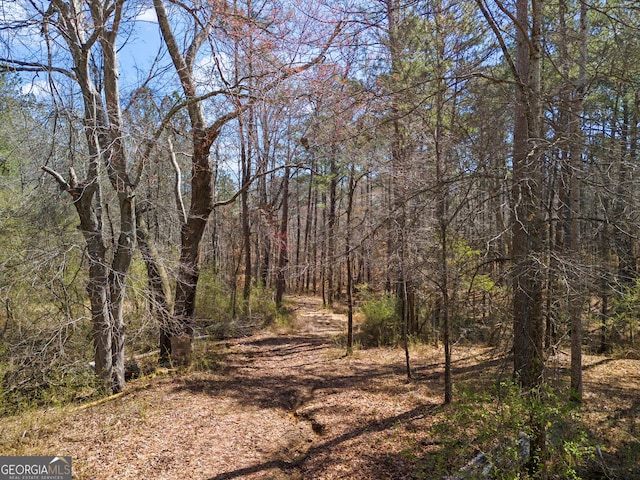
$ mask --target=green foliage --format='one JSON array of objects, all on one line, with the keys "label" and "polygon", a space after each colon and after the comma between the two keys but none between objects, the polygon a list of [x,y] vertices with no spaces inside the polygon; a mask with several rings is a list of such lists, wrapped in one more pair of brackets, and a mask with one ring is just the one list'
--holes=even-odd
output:
[{"label": "green foliage", "polygon": [[235,297],[237,292],[225,286],[217,273],[210,269],[206,269],[201,272],[198,286],[196,302],[196,316],[203,325],[206,333],[218,338],[227,338],[235,336],[249,334],[254,330],[271,325],[287,325],[291,320],[291,316],[285,307],[279,310],[276,305],[273,293],[270,289],[260,286],[253,286],[249,300],[246,304],[240,299]]},{"label": "green foliage", "polygon": [[[490,478],[500,480],[530,478],[526,470],[527,457],[525,451],[532,434],[531,425],[541,425],[546,435],[546,457],[543,461],[547,479],[579,479],[579,468],[594,455],[595,449],[590,443],[587,435],[581,425],[579,414],[552,392],[545,390],[538,395],[524,395],[519,387],[512,382],[500,382],[489,392],[464,391],[457,394],[460,401],[447,407],[440,419],[434,423],[431,432],[441,447],[436,454],[431,454],[418,462],[416,478],[440,478],[447,475],[463,475],[459,478]],[[488,462],[472,467],[467,466],[480,452]],[[463,474],[461,469],[466,466]]]},{"label": "green foliage", "polygon": [[128,350],[132,352],[148,352],[158,348],[159,326],[150,308],[151,294],[149,290],[146,266],[141,257],[135,256],[132,262],[127,277],[127,284],[125,306],[125,316],[127,323],[127,342]]},{"label": "green foliage", "polygon": [[395,297],[388,294],[380,296],[369,295],[364,301],[360,308],[365,318],[360,330],[360,340],[363,346],[367,347],[388,346],[394,346],[400,343],[401,337],[401,319],[398,313],[397,302]]},{"label": "green foliage", "polygon": [[613,309],[613,314],[607,323],[608,330],[611,330],[612,340],[616,340],[621,344],[633,344],[638,333],[638,320],[640,317],[640,279],[637,279],[632,286],[624,288],[621,293],[613,299],[612,303]]},{"label": "green foliage", "polygon": [[222,363],[220,354],[215,344],[207,341],[194,343],[192,359],[192,368],[197,371],[210,372],[215,372],[220,371],[223,365]]},{"label": "green foliage", "polygon": [[248,309],[246,312],[246,316],[251,318],[256,324],[261,324],[265,326],[274,324],[278,316],[278,310],[271,290],[261,286],[254,286],[251,291]]},{"label": "green foliage", "polygon": [[232,292],[223,283],[220,277],[214,270],[208,268],[201,270],[199,278],[196,299],[196,317],[205,317],[213,319],[229,319],[231,315],[231,310]]}]

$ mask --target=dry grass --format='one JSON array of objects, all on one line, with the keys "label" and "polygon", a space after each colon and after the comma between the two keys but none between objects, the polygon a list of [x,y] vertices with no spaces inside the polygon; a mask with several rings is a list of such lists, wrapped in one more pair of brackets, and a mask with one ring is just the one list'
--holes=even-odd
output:
[{"label": "dry grass", "polygon": [[[414,380],[406,381],[403,352],[391,349],[358,350],[348,358],[333,339],[344,332],[345,316],[322,309],[319,300],[298,296],[294,327],[206,346],[208,371],[161,375],[132,382],[123,396],[87,408],[67,407],[4,419],[0,427],[0,449],[3,454],[72,455],[75,475],[79,479],[376,479],[431,478],[423,467],[444,451],[433,425],[454,413],[456,406],[442,407],[442,350],[418,345],[413,350]],[[602,470],[611,478],[640,478],[639,466],[626,464],[639,448],[636,422],[640,389],[640,360],[585,357],[585,403],[582,417],[594,442],[600,444],[603,456],[595,460],[590,471]],[[510,362],[501,352],[486,348],[456,346],[454,350],[454,378],[457,384],[477,391],[509,376]],[[567,359],[561,355],[551,361],[551,380],[564,383]],[[454,471],[470,458],[453,456],[445,460]],[[466,443],[465,454],[478,448],[471,437],[457,439]]]}]

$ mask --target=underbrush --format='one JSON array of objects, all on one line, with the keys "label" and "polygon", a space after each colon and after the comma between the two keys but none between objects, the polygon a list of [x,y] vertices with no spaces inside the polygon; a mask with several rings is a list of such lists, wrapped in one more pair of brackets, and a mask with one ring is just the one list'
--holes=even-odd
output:
[{"label": "underbrush", "polygon": [[66,367],[58,370],[52,369],[48,372],[46,382],[26,385],[22,386],[13,382],[14,372],[4,371],[4,378],[0,385],[0,417],[17,414],[41,407],[55,407],[89,400],[104,395],[105,390],[91,369],[87,367],[70,368]]},{"label": "underbrush", "polygon": [[[91,324],[80,295],[76,307],[78,311],[66,309],[67,317],[51,315],[29,318],[31,310],[25,309],[8,323],[0,350],[0,416],[18,414],[35,408],[59,406],[92,400],[105,395],[106,389],[96,377],[90,363],[93,359]],[[270,289],[254,287],[249,301],[245,303],[233,297],[234,292],[227,288],[215,273],[206,270],[202,273],[197,293],[196,318],[197,322],[196,337],[219,339],[247,336],[265,327],[291,327],[293,317],[291,306],[276,307],[273,293]],[[129,295],[125,302],[127,368],[132,368],[132,378],[152,372],[156,368],[159,331],[157,320],[150,311],[143,265],[136,263],[129,278]],[[217,354],[203,345],[207,342],[195,342],[193,359],[195,370],[214,370],[218,368]]]},{"label": "underbrush", "polygon": [[389,293],[378,297],[374,296],[368,296],[363,302],[360,309],[364,316],[364,320],[360,327],[360,333],[359,337],[361,344],[365,347],[396,346],[400,343],[402,322],[398,314],[397,299]]},{"label": "underbrush", "polygon": [[486,479],[505,480],[534,478],[528,474],[527,465],[529,461],[530,441],[532,436],[531,425],[541,425],[545,431],[546,447],[541,463],[543,472],[539,478],[574,480],[592,478],[583,476],[596,457],[597,447],[581,417],[580,410],[569,406],[559,396],[547,389],[532,397],[523,394],[520,388],[511,382],[500,382],[487,391],[468,390],[457,393],[458,401],[445,407],[429,431],[433,436],[430,447],[434,451],[417,459],[415,478],[421,479],[444,478],[461,480],[468,479]]},{"label": "underbrush", "polygon": [[262,328],[275,325],[280,326],[290,325],[292,317],[291,310],[286,304],[280,309],[276,306],[274,292],[270,289],[259,286],[253,286],[249,300],[246,302],[237,297],[237,291],[227,287],[214,272],[207,270],[201,273],[197,291],[196,308],[196,317],[203,334],[219,339],[247,336]]}]

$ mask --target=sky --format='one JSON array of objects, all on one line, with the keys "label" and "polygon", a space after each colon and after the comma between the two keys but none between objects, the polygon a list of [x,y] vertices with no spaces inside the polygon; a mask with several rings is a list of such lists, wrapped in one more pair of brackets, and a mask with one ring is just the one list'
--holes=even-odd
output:
[{"label": "sky", "polygon": [[[154,9],[150,7],[142,10],[137,14],[131,28],[127,28],[129,35],[122,41],[118,52],[121,87],[123,91],[127,91],[139,84],[145,79],[161,45],[160,34]],[[43,61],[45,49],[40,29],[40,24],[29,23],[32,19],[37,18],[25,0],[0,0],[0,57],[7,56],[26,61]],[[21,76],[23,80],[22,92],[26,94],[43,95],[48,94],[48,80],[45,74],[23,73]],[[14,25],[18,23],[26,25],[18,32],[12,29],[2,32],[2,26]],[[33,2],[40,8],[45,8],[48,3],[43,0],[37,0]],[[43,52],[38,57],[32,56],[32,52]]]},{"label": "sky", "polygon": [[118,53],[119,63],[119,68],[121,76],[121,87],[126,90],[140,84],[142,80],[146,78],[161,45],[160,37],[160,33],[155,12],[153,8],[148,8],[137,15],[133,30],[120,49]]}]

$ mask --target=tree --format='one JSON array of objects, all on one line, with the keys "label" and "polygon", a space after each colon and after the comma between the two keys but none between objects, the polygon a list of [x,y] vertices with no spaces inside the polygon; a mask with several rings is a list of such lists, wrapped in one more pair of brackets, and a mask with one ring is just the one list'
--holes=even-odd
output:
[{"label": "tree", "polygon": [[[50,54],[48,60],[29,62],[14,57],[1,59],[5,69],[48,72],[52,76],[62,76],[74,82],[80,88],[87,156],[85,176],[81,180],[77,174],[77,166],[70,162],[67,179],[48,164],[43,167],[70,196],[80,221],[80,229],[85,239],[89,269],[88,293],[91,306],[96,373],[110,384],[112,391],[120,391],[124,386],[124,323],[123,312],[126,279],[136,245],[135,188],[140,178],[141,166],[131,174],[126,151],[118,78],[117,40],[124,16],[124,0],[115,0],[106,2],[90,1],[83,5],[76,1],[54,0],[46,11],[38,11],[43,39],[51,52],[56,46],[64,46],[67,57],[60,59],[60,65],[53,62],[59,59]],[[103,231],[103,197],[100,173],[104,169],[118,200],[119,232],[112,258],[108,252],[107,239]]]},{"label": "tree", "polygon": [[[268,36],[278,27],[279,18],[252,18],[253,12],[250,7],[248,16],[235,4],[217,3],[204,6],[197,2],[181,3],[179,7],[191,36],[183,41],[187,48],[182,50],[176,32],[183,28],[170,21],[165,0],[154,0],[154,5],[162,35],[181,85],[184,105],[188,112],[191,131],[192,154],[190,183],[191,187],[191,199],[186,221],[181,230],[181,247],[174,304],[173,338],[183,337],[189,344],[193,331],[196,291],[200,269],[200,246],[205,228],[214,206],[213,197],[213,166],[210,160],[211,149],[226,124],[236,119],[262,98],[259,94],[246,94],[247,82],[253,79],[261,78],[260,94],[264,95],[285,80],[308,69],[322,61],[326,52],[339,30],[339,24],[332,34],[316,43],[322,45],[318,54],[316,46],[306,58],[294,53],[290,59],[279,59],[278,54],[288,52],[267,49],[271,42],[263,42],[265,62],[261,71],[251,72],[251,77],[240,77],[237,82],[230,81],[232,75],[224,70],[221,59],[225,54],[216,50],[216,40],[222,41],[227,30],[235,43],[244,37],[245,29],[261,32]],[[200,94],[196,68],[199,55],[209,56],[213,63],[209,73],[217,77],[220,87],[209,84],[206,93]],[[213,105],[215,113],[205,115],[204,101],[222,99],[228,101],[227,106],[223,101]],[[243,196],[251,183],[247,179],[238,193]],[[265,12],[276,15],[278,10]]]},{"label": "tree", "polygon": [[[542,26],[543,1],[532,1],[530,10],[528,0],[516,0],[514,12],[510,12],[500,1],[496,2],[501,11],[510,19],[516,32],[515,59],[511,56],[495,18],[488,10],[484,0],[476,0],[486,20],[495,34],[510,68],[515,84],[513,143],[513,173],[512,196],[513,207],[512,246],[514,290],[513,297],[513,344],[515,377],[529,395],[535,397],[543,381],[544,356],[543,347],[544,328],[543,317],[543,272],[541,267],[543,256],[543,227],[544,221],[539,193],[542,187],[542,170],[543,148],[541,96]],[[545,443],[545,431],[540,419],[536,419],[532,413],[531,423],[532,435],[529,470],[532,475],[539,474]]]}]

